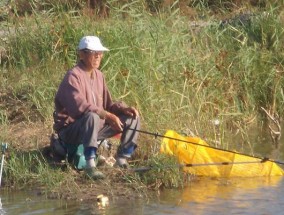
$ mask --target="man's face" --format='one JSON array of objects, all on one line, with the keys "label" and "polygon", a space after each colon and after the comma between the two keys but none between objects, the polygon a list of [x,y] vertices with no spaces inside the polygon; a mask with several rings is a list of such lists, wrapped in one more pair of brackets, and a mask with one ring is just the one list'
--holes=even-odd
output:
[{"label": "man's face", "polygon": [[88,68],[94,69],[98,69],[100,65],[101,61],[103,57],[103,52],[101,51],[94,51],[88,50],[84,50],[80,52],[80,57]]}]

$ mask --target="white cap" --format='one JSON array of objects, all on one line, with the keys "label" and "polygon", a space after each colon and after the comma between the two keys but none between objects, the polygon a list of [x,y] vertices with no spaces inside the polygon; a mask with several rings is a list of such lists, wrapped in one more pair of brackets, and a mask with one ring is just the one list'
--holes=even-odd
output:
[{"label": "white cap", "polygon": [[105,47],[101,44],[101,42],[99,38],[95,36],[86,36],[82,38],[79,43],[78,49],[81,50],[86,49],[94,51],[109,51],[109,49]]}]

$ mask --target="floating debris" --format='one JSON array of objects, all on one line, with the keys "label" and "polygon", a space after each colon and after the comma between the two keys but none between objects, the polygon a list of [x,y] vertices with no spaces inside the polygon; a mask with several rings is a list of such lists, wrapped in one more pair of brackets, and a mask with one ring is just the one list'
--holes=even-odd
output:
[{"label": "floating debris", "polygon": [[99,195],[97,197],[97,202],[98,206],[103,208],[109,205],[109,201],[108,197],[103,195],[103,194]]}]

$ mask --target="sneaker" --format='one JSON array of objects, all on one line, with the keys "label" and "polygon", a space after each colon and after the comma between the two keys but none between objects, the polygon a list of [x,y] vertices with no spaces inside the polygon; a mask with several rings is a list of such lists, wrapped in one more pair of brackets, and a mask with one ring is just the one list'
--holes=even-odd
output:
[{"label": "sneaker", "polygon": [[126,159],[127,158],[121,157],[117,157],[116,159],[116,163],[114,165],[115,167],[119,167],[124,169],[128,169],[129,167],[129,165]]},{"label": "sneaker", "polygon": [[85,171],[86,175],[90,178],[94,180],[104,179],[106,177],[103,173],[96,169],[98,168],[95,167],[91,167],[93,168],[86,168]]}]

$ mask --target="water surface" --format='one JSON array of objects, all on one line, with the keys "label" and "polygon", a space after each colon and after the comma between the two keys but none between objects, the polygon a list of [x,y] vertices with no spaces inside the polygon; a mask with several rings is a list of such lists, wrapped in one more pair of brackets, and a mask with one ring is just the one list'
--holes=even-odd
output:
[{"label": "water surface", "polygon": [[258,177],[254,178],[215,179],[206,178],[196,179],[183,189],[178,189],[164,190],[157,192],[151,197],[147,199],[112,199],[107,207],[103,208],[99,208],[96,202],[85,203],[81,202],[57,200],[52,200],[37,196],[34,192],[21,192],[13,193],[1,192],[1,198],[2,206],[0,214],[19,215],[41,214],[44,215],[54,214],[59,215],[67,214],[84,215],[92,214],[113,215],[131,214],[140,215],[173,215],[193,214],[196,215],[234,214],[261,215],[279,215],[284,213],[284,182],[283,177]]},{"label": "water surface", "polygon": [[282,177],[260,177],[258,178],[240,178],[227,180],[223,179],[203,179],[193,183],[182,191],[172,190],[162,192],[156,203],[151,203],[147,205],[148,209],[146,214],[193,214],[198,215],[233,214],[260,214],[267,215],[271,214],[275,215],[284,213],[284,198],[283,194],[284,190],[284,181]]}]

